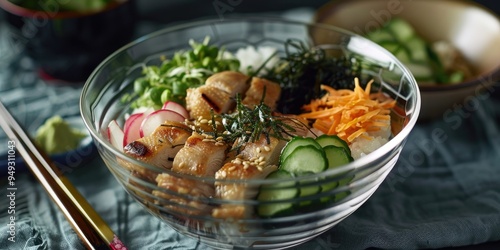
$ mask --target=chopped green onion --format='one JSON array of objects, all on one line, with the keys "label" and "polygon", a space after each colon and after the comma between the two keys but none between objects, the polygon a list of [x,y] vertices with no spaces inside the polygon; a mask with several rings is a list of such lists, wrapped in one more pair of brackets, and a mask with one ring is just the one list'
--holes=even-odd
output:
[{"label": "chopped green onion", "polygon": [[143,67],[143,75],[134,82],[134,94],[124,99],[128,100],[136,95],[137,97],[132,104],[132,108],[145,107],[159,108],[166,101],[175,101],[183,104],[185,101],[186,92],[188,88],[194,88],[203,85],[208,77],[215,73],[228,70],[238,70],[240,63],[232,54],[225,51],[224,48],[213,45],[209,45],[210,39],[207,37],[200,43],[190,39],[189,43],[192,49],[179,51],[175,52],[170,59],[163,55],[159,57],[163,62],[159,65],[151,65]]}]

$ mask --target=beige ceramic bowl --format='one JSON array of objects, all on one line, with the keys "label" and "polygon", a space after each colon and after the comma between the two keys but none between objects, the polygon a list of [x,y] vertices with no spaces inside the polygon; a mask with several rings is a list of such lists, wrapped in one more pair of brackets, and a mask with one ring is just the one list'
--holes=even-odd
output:
[{"label": "beige ceramic bowl", "polygon": [[410,1],[388,0],[334,0],[321,7],[315,15],[315,21],[334,25],[362,35],[377,28],[392,18],[399,17],[408,21],[423,38],[430,42],[445,40],[453,44],[464,56],[470,65],[474,67],[475,77],[453,85],[444,85],[420,86],[422,101],[421,120],[438,119],[446,119],[455,112],[459,112],[456,108],[465,107],[469,111],[473,111],[478,99],[490,97],[496,89],[492,85],[500,79],[500,22],[498,16],[483,6],[471,1],[455,0],[428,0]]}]

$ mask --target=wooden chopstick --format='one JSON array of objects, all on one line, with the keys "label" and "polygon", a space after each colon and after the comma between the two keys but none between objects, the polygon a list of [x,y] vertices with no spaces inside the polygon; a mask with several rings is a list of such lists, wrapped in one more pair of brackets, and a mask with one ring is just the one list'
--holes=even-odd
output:
[{"label": "wooden chopstick", "polygon": [[10,139],[14,142],[14,146],[24,159],[26,164],[34,175],[45,189],[48,194],[61,210],[69,222],[84,244],[89,249],[115,249],[124,250],[128,249],[124,245],[106,223],[78,191],[53,163],[47,155],[34,144],[30,138],[8,111],[0,100],[0,125]]}]

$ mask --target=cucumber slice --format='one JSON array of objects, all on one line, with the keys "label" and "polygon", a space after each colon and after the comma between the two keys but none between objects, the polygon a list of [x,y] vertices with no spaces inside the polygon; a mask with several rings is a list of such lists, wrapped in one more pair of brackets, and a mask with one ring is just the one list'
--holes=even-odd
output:
[{"label": "cucumber slice", "polygon": [[[321,189],[320,185],[316,184],[315,185],[315,181],[301,181],[299,184],[299,197],[306,197],[317,194],[321,191]],[[299,202],[299,209],[304,209],[305,207],[306,211],[312,203],[312,199],[307,200]],[[311,173],[306,173],[302,175],[313,174]]]},{"label": "cucumber slice", "polygon": [[426,47],[427,45],[424,40],[416,36],[414,36],[405,43],[405,45],[407,49],[411,55],[411,60],[414,62],[428,63],[429,59],[430,59]]},{"label": "cucumber slice", "polygon": [[390,42],[394,41],[394,38],[391,33],[387,32],[385,29],[384,29],[381,28],[368,33],[366,36],[369,39],[375,42],[380,44],[383,43]]},{"label": "cucumber slice", "polygon": [[[336,202],[339,201],[347,196],[352,192],[350,191],[346,191],[339,193],[335,194],[334,198],[332,199]],[[350,176],[352,177],[349,177],[339,180],[338,185],[339,183],[339,187],[347,185],[354,177],[355,176]]]},{"label": "cucumber slice", "polygon": [[[327,145],[324,149],[326,155],[329,163],[329,170],[349,163],[353,161],[352,156],[345,149],[345,148],[332,145]],[[346,183],[345,178],[340,181],[334,181],[326,183],[321,185],[322,192],[326,192],[331,190],[341,185],[345,185]],[[322,197],[320,201],[323,203],[326,202],[337,200],[336,194],[334,197]]]},{"label": "cucumber slice", "polygon": [[300,145],[295,148],[285,159],[281,164],[280,168],[293,174],[299,175],[303,175],[309,172],[316,173],[323,172],[328,166],[328,162],[325,153],[322,149],[312,145]]},{"label": "cucumber slice", "polygon": [[296,186],[295,182],[291,181],[284,181],[279,179],[287,179],[292,178],[291,174],[285,171],[281,170],[276,171],[271,173],[265,179],[275,179],[276,181],[274,184],[263,185],[259,188],[259,192],[256,199],[260,202],[280,201],[281,199],[283,202],[260,204],[257,207],[257,214],[262,217],[277,217],[286,215],[294,213],[294,206],[293,202],[289,202],[288,200],[295,198],[299,195],[299,190]]},{"label": "cucumber slice", "polygon": [[439,58],[429,42],[426,41],[424,37],[421,37],[408,21],[400,18],[393,18],[382,27],[366,34],[366,37],[377,43],[388,50],[407,66],[414,75],[419,84],[451,83],[463,80],[459,74],[453,74],[445,70]]},{"label": "cucumber slice", "polygon": [[322,149],[321,145],[318,144],[314,138],[308,137],[302,137],[296,136],[298,137],[293,137],[285,146],[282,151],[280,155],[280,161],[282,164],[285,160],[297,147],[302,146],[309,145],[313,146],[318,149]]},{"label": "cucumber slice", "polygon": [[331,145],[324,147],[325,154],[327,158],[328,162],[328,169],[332,169],[349,163],[353,161],[353,159],[350,153],[348,153],[344,147],[340,147],[332,145]]},{"label": "cucumber slice", "polygon": [[407,41],[413,37],[414,37],[415,33],[415,31],[411,25],[406,21],[402,19],[398,18],[394,18],[389,22],[387,23],[387,27],[386,27],[395,38],[397,40],[401,43]]},{"label": "cucumber slice", "polygon": [[315,139],[318,144],[323,148],[324,148],[331,145],[344,148],[348,153],[350,156],[351,154],[351,152],[347,142],[346,142],[336,135],[330,135],[325,134],[321,135]]},{"label": "cucumber slice", "polygon": [[[322,187],[322,191],[320,192],[327,192],[339,187],[341,187],[347,185],[354,177],[355,176],[351,176],[345,178],[338,181],[334,181],[326,183],[321,186]],[[332,195],[325,196],[320,198],[320,203],[322,204],[326,204],[339,201],[347,196],[352,192],[348,190]]]}]

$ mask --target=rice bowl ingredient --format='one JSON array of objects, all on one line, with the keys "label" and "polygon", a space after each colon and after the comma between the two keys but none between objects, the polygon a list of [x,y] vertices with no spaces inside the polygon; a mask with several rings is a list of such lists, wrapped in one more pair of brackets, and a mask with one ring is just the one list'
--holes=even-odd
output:
[{"label": "rice bowl ingredient", "polygon": [[350,143],[360,136],[366,137],[368,133],[387,129],[390,125],[390,110],[395,104],[395,100],[387,98],[377,93],[371,93],[372,80],[368,83],[365,89],[360,88],[359,80],[356,77],[354,90],[343,89],[337,90],[322,84],[321,88],[327,92],[322,98],[313,100],[310,104],[304,105],[303,108],[307,113],[300,114],[301,117],[314,120],[312,126],[326,134],[333,134]]},{"label": "rice bowl ingredient", "polygon": [[239,61],[230,53],[221,48],[213,45],[209,45],[209,40],[208,36],[204,41],[200,43],[190,40],[191,49],[178,51],[170,58],[161,57],[162,61],[161,65],[152,65],[143,67],[143,76],[135,80],[134,85],[134,93],[124,97],[124,100],[129,100],[138,97],[131,104],[133,108],[150,107],[157,109],[161,108],[166,101],[172,101],[183,104],[186,94],[187,88],[195,88],[203,85],[208,77],[215,73],[227,70],[239,70]]},{"label": "rice bowl ingredient", "polygon": [[285,54],[275,66],[272,70],[267,71],[262,77],[272,81],[280,83],[282,88],[282,98],[280,98],[278,105],[278,110],[283,113],[290,114],[297,114],[301,112],[301,107],[304,103],[308,103],[321,95],[320,84],[339,89],[353,89],[353,77],[360,77],[361,66],[357,60],[348,56],[332,57],[328,55],[329,51],[328,48],[316,47],[311,47],[300,41],[291,39],[286,41],[285,46]]},{"label": "rice bowl ingredient", "polygon": [[[246,46],[248,47],[241,48],[236,51],[235,56],[240,62],[240,66],[239,71],[245,74],[252,75],[256,73],[262,74],[266,74],[270,70],[279,62],[279,57],[275,54],[277,53],[277,49],[273,47],[265,46],[256,47],[252,46]],[[263,70],[264,72],[260,71],[259,69]]]}]

